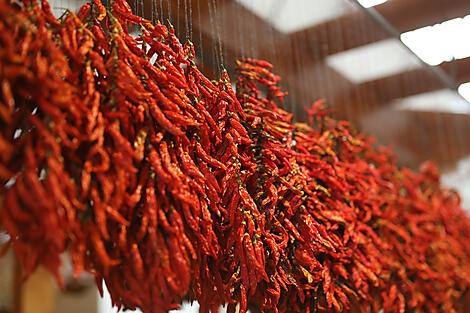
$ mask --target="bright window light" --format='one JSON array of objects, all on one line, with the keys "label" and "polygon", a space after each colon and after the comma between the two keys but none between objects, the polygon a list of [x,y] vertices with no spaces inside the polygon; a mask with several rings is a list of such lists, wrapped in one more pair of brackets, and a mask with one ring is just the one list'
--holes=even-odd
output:
[{"label": "bright window light", "polygon": [[354,6],[343,0],[253,0],[235,0],[240,4],[272,25],[276,29],[281,32],[286,33],[294,32],[323,23],[327,21],[335,19],[353,10]]},{"label": "bright window light", "polygon": [[462,197],[462,202],[461,204],[464,209],[466,209],[467,213],[470,213],[470,157],[466,157],[459,160],[456,166],[452,172],[444,173],[441,177],[441,181],[444,186],[456,189]]},{"label": "bright window light", "polygon": [[393,39],[388,39],[338,53],[327,57],[327,64],[352,82],[357,84],[373,80],[378,79],[412,69],[420,66],[418,59],[412,54],[401,44],[399,40]]},{"label": "bright window light", "polygon": [[[106,287],[104,287],[104,293],[102,298],[98,295],[98,313],[117,313],[118,311],[117,307],[112,307],[111,298],[108,291]],[[188,302],[183,302],[180,310],[173,310],[168,312],[173,313],[195,313],[199,312],[199,306],[196,302],[192,304]],[[137,309],[132,313],[143,313]],[[223,309],[219,311],[224,312]]]},{"label": "bright window light", "polygon": [[358,0],[359,4],[364,7],[367,8],[372,7],[386,2],[389,0]]},{"label": "bright window light", "polygon": [[75,12],[78,12],[79,8],[87,2],[86,0],[53,0],[49,2],[52,8],[52,11],[56,18],[60,17],[63,14],[66,9],[69,9]]},{"label": "bright window light", "polygon": [[470,103],[470,82],[466,82],[468,83],[461,84],[458,88],[458,91],[460,95],[464,98]]},{"label": "bright window light", "polygon": [[456,18],[433,26],[429,26],[401,34],[401,40],[406,45],[424,61],[430,65],[437,65],[445,61],[450,61],[454,59],[458,59],[465,58],[470,56],[470,40],[467,39],[470,32],[470,14],[464,18]]}]

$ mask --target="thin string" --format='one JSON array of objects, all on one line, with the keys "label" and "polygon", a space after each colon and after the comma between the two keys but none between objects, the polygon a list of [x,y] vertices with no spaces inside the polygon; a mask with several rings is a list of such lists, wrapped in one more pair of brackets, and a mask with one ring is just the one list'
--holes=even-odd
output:
[{"label": "thin string", "polygon": [[[193,40],[193,23],[192,6],[192,1],[190,1],[189,4],[189,37],[192,42]],[[185,0],[185,2],[186,4],[188,0]]]},{"label": "thin string", "polygon": [[136,8],[136,13],[138,13],[138,4],[137,0],[133,0],[133,4],[134,6],[132,7]]},{"label": "thin string", "polygon": [[[415,142],[417,142],[419,151],[425,151],[424,156],[432,155],[433,151],[432,148],[434,144],[433,140],[430,140],[428,130],[429,125],[429,121],[430,121],[436,125],[437,121],[435,118],[423,121],[422,119],[426,117],[426,113],[422,113],[418,111],[419,112],[413,112],[417,120],[421,114],[420,124],[414,124],[413,130],[414,134]],[[410,75],[406,75],[405,82],[403,88],[406,96],[413,96],[414,94],[413,90],[425,90],[427,85],[431,82],[426,75],[425,79],[415,79]],[[444,160],[444,156],[435,155],[434,158]],[[441,154],[442,149],[436,149],[437,153]],[[440,145],[442,137],[440,138],[437,144]],[[433,80],[434,76],[430,79]],[[419,160],[420,162],[425,160]]]},{"label": "thin string", "polygon": [[[326,63],[329,52],[331,47],[329,43],[329,36],[328,32],[331,31],[325,27],[320,27],[321,31],[320,36],[319,45],[315,45],[313,48],[314,50],[318,50],[317,54],[319,58],[316,65],[320,77],[317,77],[316,81],[311,84],[317,84],[317,88],[322,87],[322,90],[318,90],[317,96],[325,99],[328,106],[332,104],[331,102],[333,98],[332,94],[337,90],[337,86],[331,82],[333,79],[332,74],[332,70]],[[310,102],[317,99],[309,99]]]},{"label": "thin string", "polygon": [[[367,110],[369,106],[367,102],[373,102],[377,100],[377,98],[375,94],[375,90],[371,92],[367,92],[367,90],[356,85],[354,87],[356,91],[357,97],[357,103],[353,108],[354,116],[353,121],[355,125],[354,126],[359,128],[361,116],[362,117],[369,112]],[[367,22],[367,18],[362,10],[360,13],[362,18],[361,17],[362,22],[358,25],[360,30],[357,35],[355,34],[357,37],[356,39],[360,42],[365,42],[366,38]],[[373,64],[369,64],[370,67]]]},{"label": "thin string", "polygon": [[[215,0],[212,0],[213,10],[214,10],[214,14],[216,25],[217,42],[218,46],[219,60],[220,65],[218,65],[219,67],[224,65],[223,51],[222,49],[221,32],[220,17],[217,13],[217,9],[216,2]],[[219,72],[221,73],[221,68],[219,68]]]},{"label": "thin string", "polygon": [[[349,88],[347,88],[345,92],[346,94],[343,95],[343,99],[339,99],[345,102],[344,105],[345,111],[343,116],[347,119],[351,119],[352,115],[352,98],[353,92],[354,91]],[[344,35],[343,28],[340,23],[338,19],[335,24],[335,28],[337,32],[338,44],[338,45],[341,49],[341,51],[345,51],[345,44],[343,39]],[[332,101],[336,100],[337,99],[332,99]]]},{"label": "thin string", "polygon": [[[232,25],[228,25],[227,20],[227,9],[226,7],[227,3],[222,3],[219,7],[218,12],[219,10],[219,18],[221,22],[220,31],[221,29],[221,37],[223,38],[227,38],[226,34],[229,27],[232,27]],[[228,45],[224,44],[221,45],[222,51],[222,56],[223,56],[227,57],[228,53]],[[227,65],[229,66],[229,67],[233,65],[234,60],[227,60],[226,61],[231,63]]]},{"label": "thin string", "polygon": [[180,0],[176,0],[177,4],[176,20],[174,24],[175,28],[176,27],[175,31],[179,31],[180,29],[180,27],[179,26],[181,21],[180,16]]},{"label": "thin string", "polygon": [[[300,89],[298,86],[298,90],[311,90],[308,86],[312,84],[308,81],[307,71],[305,68],[305,64],[302,64],[304,60],[302,58],[302,54],[300,49],[293,49],[296,69],[295,71],[298,84],[300,84]],[[309,104],[307,103],[312,100],[306,98],[304,93],[300,93],[297,98],[299,100],[294,103],[293,112],[296,112],[296,116],[300,118],[301,116],[305,116],[304,106]],[[304,40],[307,40],[306,35],[304,33]],[[301,10],[304,11],[306,10]]]},{"label": "thin string", "polygon": [[[236,20],[241,21],[235,25],[238,27],[236,32],[238,36],[238,45],[240,50],[240,54],[242,58],[245,58],[246,57],[245,46],[245,34],[242,28],[242,25],[245,25],[246,21],[245,16],[246,18],[246,14],[241,14],[242,18],[242,19],[239,18]],[[239,6],[243,9],[240,4],[236,4]]]},{"label": "thin string", "polygon": [[197,0],[198,21],[199,31],[199,44],[200,42],[199,51],[200,55],[201,63],[204,63],[204,52],[203,41],[202,32],[201,15],[200,0]]},{"label": "thin string", "polygon": [[[251,49],[251,57],[256,58],[258,58],[259,57],[257,51],[258,53],[257,45],[259,44],[257,31],[256,31],[256,16],[253,14],[251,14],[251,23],[252,29],[254,29],[255,31],[250,32],[251,36],[251,42],[252,44],[250,45]],[[258,1],[256,0],[251,0],[254,1]]]},{"label": "thin string", "polygon": [[184,4],[185,20],[185,34],[186,40],[189,40],[189,21],[188,14],[189,8],[188,10],[187,0],[184,0]]},{"label": "thin string", "polygon": [[[212,38],[215,38],[216,36],[215,29],[215,25],[213,13],[212,5],[211,1],[208,1],[208,8],[209,12],[210,22],[212,26],[211,28]],[[217,69],[220,74],[221,70],[221,69],[216,45],[213,45],[213,51],[216,61],[217,65]]]},{"label": "thin string", "polygon": [[171,0],[167,0],[167,8],[168,14],[168,18],[171,22],[171,15],[172,17],[171,12]]},{"label": "thin string", "polygon": [[213,47],[215,57],[217,65],[218,74],[220,75],[222,71],[223,58],[221,45],[222,46],[221,40],[220,33],[218,30],[218,25],[217,21],[216,10],[215,1],[213,0],[212,2],[208,0],[208,6],[210,18],[210,20],[212,27],[211,32],[212,30],[212,38],[216,38],[217,40],[216,44]]},{"label": "thin string", "polygon": [[155,15],[156,11],[156,0],[152,0],[151,5],[151,21],[154,25],[156,21]]},{"label": "thin string", "polygon": [[[275,31],[274,27],[271,26],[273,25],[269,25],[268,30],[267,42],[269,49],[268,49],[271,54],[271,58],[267,58],[269,59],[267,60],[275,63],[274,65],[278,63],[279,62],[273,62],[275,61],[278,54],[278,50],[277,48],[280,44],[280,40],[279,36],[275,36]],[[283,2],[278,1],[274,3],[272,7],[272,11],[276,11],[279,12],[278,14],[278,18],[280,17],[280,13],[282,9],[283,9],[283,5],[287,4],[287,1]]]}]

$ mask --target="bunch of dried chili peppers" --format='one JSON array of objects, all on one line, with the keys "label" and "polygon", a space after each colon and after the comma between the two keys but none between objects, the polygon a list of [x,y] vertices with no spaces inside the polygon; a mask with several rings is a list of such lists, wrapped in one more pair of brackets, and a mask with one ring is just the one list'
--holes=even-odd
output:
[{"label": "bunch of dried chili peppers", "polygon": [[[426,162],[419,173],[397,167],[390,150],[373,148],[373,139],[353,131],[347,122],[334,120],[319,101],[308,108],[309,124],[294,123],[291,115],[280,108],[284,95],[268,62],[246,59],[236,65],[238,74],[235,91],[226,71],[218,82],[207,79],[195,64],[192,44],[182,45],[172,29],[134,15],[125,0],[114,0],[108,9],[98,0],[85,4],[76,15],[69,11],[56,20],[46,0],[0,0],[0,220],[27,275],[42,264],[59,278],[60,255],[69,250],[76,275],[85,270],[93,274],[100,289],[104,280],[116,307],[157,313],[177,308],[183,299],[198,300],[201,312],[217,312],[220,305],[227,305],[228,312],[246,312],[248,307],[265,312],[347,312],[353,310],[376,312],[459,312],[470,285],[470,221],[461,208],[458,194],[440,187],[436,167]],[[131,35],[127,27],[140,28],[138,35]]]}]

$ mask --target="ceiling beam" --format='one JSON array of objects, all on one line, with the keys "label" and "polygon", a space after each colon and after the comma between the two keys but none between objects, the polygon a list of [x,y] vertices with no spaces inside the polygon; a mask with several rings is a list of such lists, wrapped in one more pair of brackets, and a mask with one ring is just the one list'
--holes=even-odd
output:
[{"label": "ceiling beam", "polygon": [[393,145],[400,164],[416,168],[423,162],[430,159],[434,160],[442,170],[451,170],[458,160],[470,155],[470,146],[468,142],[470,138],[470,114],[459,114],[444,112],[429,112],[405,110],[395,110],[391,108],[385,108],[382,110],[378,111],[373,114],[363,118],[361,122],[363,131],[374,134],[382,144]]},{"label": "ceiling beam", "polygon": [[466,0],[415,0],[411,1],[401,0],[391,0],[376,7],[376,10],[396,28],[400,33],[405,32],[426,26],[441,23],[447,20],[465,16],[470,14],[470,3]]},{"label": "ceiling beam", "polygon": [[[447,87],[431,69],[430,67],[422,67],[383,78],[357,85],[354,89],[358,92],[371,94],[377,105],[383,105],[397,98],[403,98],[426,92],[442,89]],[[442,70],[453,78],[457,85],[470,81],[470,57],[449,62],[445,62],[438,66]]]},{"label": "ceiling beam", "polygon": [[[299,121],[307,119],[303,108],[318,99],[326,99],[328,105],[335,109],[337,118],[350,120],[354,124],[359,126],[363,117],[388,106],[394,100],[446,88],[448,87],[430,68],[426,66],[357,85],[349,81],[322,62],[312,64],[308,67],[304,66],[295,71],[291,70],[296,65],[295,61],[290,68],[275,67],[274,71],[282,77],[281,86],[289,92],[286,103],[286,108],[293,113]],[[452,77],[457,85],[470,81],[470,57],[440,64],[438,67]],[[303,59],[298,59],[299,64],[305,64]]]}]

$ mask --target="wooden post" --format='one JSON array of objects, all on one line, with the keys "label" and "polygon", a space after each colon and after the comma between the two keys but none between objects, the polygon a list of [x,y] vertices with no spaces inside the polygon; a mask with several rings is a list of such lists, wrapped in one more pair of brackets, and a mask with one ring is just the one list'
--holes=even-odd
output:
[{"label": "wooden post", "polygon": [[28,279],[21,284],[19,298],[17,301],[19,301],[19,309],[16,313],[53,313],[55,308],[56,296],[56,284],[52,275],[42,267],[39,267]]}]

